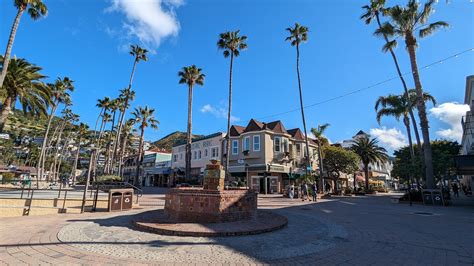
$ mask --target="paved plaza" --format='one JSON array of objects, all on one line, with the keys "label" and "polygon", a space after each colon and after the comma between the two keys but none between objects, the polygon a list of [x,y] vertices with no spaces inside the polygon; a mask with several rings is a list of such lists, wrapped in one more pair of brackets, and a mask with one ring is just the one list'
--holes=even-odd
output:
[{"label": "paved plaza", "polygon": [[391,203],[390,195],[359,197],[344,197],[322,200],[316,204],[299,200],[291,200],[277,196],[259,197],[259,208],[271,210],[288,218],[288,226],[277,231],[258,235],[231,237],[187,237],[165,236],[139,231],[131,225],[136,214],[163,208],[163,194],[144,195],[142,208],[120,213],[88,213],[81,215],[66,215],[2,218],[0,224],[0,262],[8,265],[31,264],[133,264],[269,264],[370,265],[474,265],[474,206],[434,207]]}]

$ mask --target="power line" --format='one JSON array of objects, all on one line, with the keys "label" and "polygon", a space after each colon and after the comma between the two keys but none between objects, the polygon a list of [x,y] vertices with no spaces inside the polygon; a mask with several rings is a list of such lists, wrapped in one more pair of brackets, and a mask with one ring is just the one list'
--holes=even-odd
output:
[{"label": "power line", "polygon": [[[344,94],[337,96],[318,102],[308,105],[307,105],[302,108],[307,109],[330,102],[364,91],[378,86],[391,81],[395,79],[399,79],[398,75],[392,77],[382,81],[373,84],[369,86],[354,90]],[[474,48],[470,48],[465,50],[436,61],[419,68],[420,71],[424,70],[430,67],[435,65],[440,64],[448,60],[459,57],[459,56],[474,50]],[[301,108],[296,108],[291,110],[290,110],[265,116],[257,118],[259,120],[264,120],[264,119],[282,115],[294,112],[300,111]],[[413,73],[410,71],[401,75],[404,76]]]}]

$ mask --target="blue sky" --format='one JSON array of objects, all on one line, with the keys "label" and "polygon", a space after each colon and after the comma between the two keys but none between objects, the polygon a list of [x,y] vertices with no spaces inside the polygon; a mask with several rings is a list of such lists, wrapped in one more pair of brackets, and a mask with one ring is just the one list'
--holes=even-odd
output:
[{"label": "blue sky", "polygon": [[[138,65],[133,87],[138,96],[131,106],[148,105],[156,109],[156,115],[161,124],[159,130],[146,132],[146,139],[155,140],[176,130],[186,131],[187,101],[187,87],[178,84],[177,73],[181,67],[196,64],[206,75],[205,86],[194,89],[193,130],[195,134],[206,134],[226,130],[225,112],[228,88],[228,72],[229,62],[216,47],[217,35],[223,31],[240,29],[242,34],[247,35],[249,48],[236,59],[234,67],[234,88],[233,115],[239,124],[245,125],[251,117],[265,121],[282,120],[287,128],[302,127],[299,111],[273,116],[299,107],[295,63],[295,49],[283,40],[287,35],[285,28],[298,22],[310,28],[309,42],[301,46],[301,70],[305,105],[309,105],[378,83],[396,75],[390,56],[381,52],[383,41],[372,36],[375,25],[368,26],[359,20],[365,1],[319,1],[285,0],[237,1],[127,0],[84,1],[44,0],[49,8],[48,17],[34,22],[26,16],[22,18],[12,53],[43,67],[45,74],[54,79],[58,76],[68,76],[75,80],[76,90],[73,94],[73,110],[92,127],[99,112],[95,105],[98,98],[118,96],[118,89],[126,88],[133,60],[128,54],[128,44],[137,43],[152,49],[149,61]],[[348,139],[360,129],[377,135],[388,148],[398,147],[403,143],[405,133],[402,125],[393,119],[383,119],[381,127],[375,120],[374,103],[378,96],[402,91],[400,80],[394,80],[343,98],[306,109],[307,122],[310,127],[322,123],[331,123],[327,135],[332,142]],[[435,96],[439,104],[430,114],[432,138],[459,137],[459,120],[466,107],[454,104],[463,102],[466,76],[474,74],[474,53],[472,51],[422,71],[421,76],[424,88]],[[474,4],[467,0],[451,0],[450,5],[440,0],[430,21],[445,20],[451,24],[451,28],[419,41],[418,64],[423,66],[467,49],[474,47]],[[1,1],[0,6],[0,50],[4,50],[15,12],[12,1]],[[396,49],[404,73],[410,69],[404,46]],[[406,1],[388,1],[388,5],[402,3]],[[407,80],[412,87],[412,78],[408,75]]]}]

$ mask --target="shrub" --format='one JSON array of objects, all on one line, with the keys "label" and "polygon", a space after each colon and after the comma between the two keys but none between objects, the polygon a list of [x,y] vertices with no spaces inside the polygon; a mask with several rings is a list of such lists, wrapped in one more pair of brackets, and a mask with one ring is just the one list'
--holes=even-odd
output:
[{"label": "shrub", "polygon": [[347,186],[344,190],[344,194],[348,195],[352,193],[352,189],[348,187]]},{"label": "shrub", "polygon": [[14,173],[8,172],[7,173],[3,173],[2,176],[2,182],[4,183],[8,183],[12,182],[15,177]]},{"label": "shrub", "polygon": [[102,176],[98,176],[97,179],[98,182],[114,182],[121,181],[121,177],[114,175],[106,175]]}]

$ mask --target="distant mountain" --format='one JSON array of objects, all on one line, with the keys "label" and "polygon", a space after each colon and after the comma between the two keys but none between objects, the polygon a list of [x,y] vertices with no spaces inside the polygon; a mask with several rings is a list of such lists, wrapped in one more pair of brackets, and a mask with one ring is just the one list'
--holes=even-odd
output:
[{"label": "distant mountain", "polygon": [[[151,143],[151,148],[156,148],[163,149],[169,152],[173,151],[172,150],[172,147],[176,144],[182,142],[186,140],[186,132],[184,132],[176,131],[164,137],[157,141]],[[193,139],[194,138],[204,137],[202,135],[193,135]]]}]

